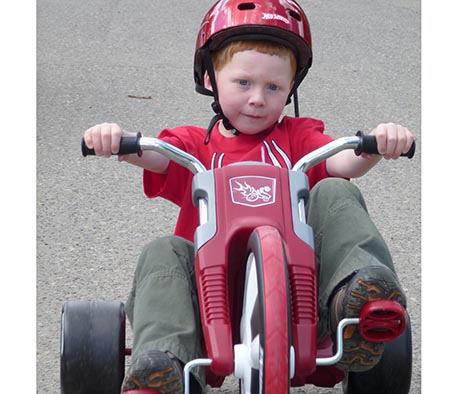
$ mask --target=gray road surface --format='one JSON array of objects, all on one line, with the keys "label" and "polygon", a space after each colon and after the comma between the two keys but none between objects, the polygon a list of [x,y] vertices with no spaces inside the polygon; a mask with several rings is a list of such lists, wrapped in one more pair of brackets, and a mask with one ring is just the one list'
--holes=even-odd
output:
[{"label": "gray road surface", "polygon": [[[187,123],[206,126],[211,115],[208,98],[197,95],[193,90],[192,67],[194,44],[198,25],[213,0],[114,0],[38,0],[37,5],[37,219],[37,385],[39,394],[59,393],[59,338],[61,305],[68,300],[116,299],[124,301],[130,288],[135,262],[145,242],[172,232],[177,209],[166,201],[148,200],[143,196],[140,170],[119,163],[114,159],[81,158],[79,149],[81,136],[86,128],[98,122],[116,121],[129,130],[156,134],[163,128]],[[301,90],[301,114],[323,119],[330,134],[337,137],[355,133],[358,129],[369,130],[382,121],[393,121],[408,126],[418,136],[418,154],[414,160],[383,161],[363,179],[357,181],[365,196],[371,215],[390,246],[403,285],[407,290],[414,337],[414,367],[411,394],[420,394],[421,361],[420,356],[420,293],[421,289],[420,248],[420,7],[419,0],[339,0],[334,2],[323,0],[300,0],[310,19],[314,46],[314,65]],[[295,393],[341,393],[341,388],[320,389],[309,386],[291,391]],[[232,379],[214,393],[238,393]]]}]

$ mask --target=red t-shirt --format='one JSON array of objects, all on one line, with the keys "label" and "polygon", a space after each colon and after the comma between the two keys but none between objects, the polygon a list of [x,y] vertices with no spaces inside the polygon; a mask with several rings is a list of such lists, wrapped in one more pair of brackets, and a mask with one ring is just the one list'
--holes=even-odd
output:
[{"label": "red t-shirt", "polygon": [[[264,162],[285,168],[291,168],[301,157],[333,140],[330,136],[324,134],[324,125],[322,121],[310,118],[294,118],[286,116],[269,131],[254,135],[248,135],[240,134],[233,138],[226,138],[218,132],[217,125],[213,130],[209,145],[204,145],[206,130],[195,126],[183,126],[172,129],[165,129],[159,134],[159,138],[197,157],[206,168],[218,168],[232,163],[244,161],[255,161]],[[171,161],[166,174],[160,174],[145,170],[143,176],[144,192],[149,198],[162,197],[176,204],[181,208],[174,233],[193,242],[194,231],[198,225],[198,213],[192,202],[192,179],[193,175],[189,170]],[[310,188],[323,179],[329,177],[325,161],[312,168],[307,172]]]}]

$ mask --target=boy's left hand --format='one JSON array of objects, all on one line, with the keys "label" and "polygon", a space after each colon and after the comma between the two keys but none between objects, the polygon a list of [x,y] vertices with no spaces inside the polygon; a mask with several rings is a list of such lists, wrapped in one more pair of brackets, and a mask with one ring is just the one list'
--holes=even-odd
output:
[{"label": "boy's left hand", "polygon": [[[413,134],[405,127],[392,123],[388,123],[386,124],[379,124],[370,134],[376,136],[377,142],[377,147],[380,154],[386,159],[398,159],[402,153],[408,152],[414,140]],[[363,155],[363,157],[367,157],[371,155]]]}]

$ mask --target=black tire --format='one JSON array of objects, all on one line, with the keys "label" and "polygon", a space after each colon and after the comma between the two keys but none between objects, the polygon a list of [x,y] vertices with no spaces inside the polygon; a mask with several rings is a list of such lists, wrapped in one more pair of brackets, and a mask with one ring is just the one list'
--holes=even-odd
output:
[{"label": "black tire", "polygon": [[382,357],[378,364],[370,370],[365,372],[348,372],[343,383],[343,394],[408,394],[410,389],[412,372],[412,337],[411,326],[409,316],[407,316],[407,325],[403,334],[395,340],[386,343]]},{"label": "black tire", "polygon": [[119,394],[124,374],[125,344],[125,315],[123,303],[115,301],[110,302],[102,301],[72,301],[64,304],[62,311],[61,340],[61,394]]}]

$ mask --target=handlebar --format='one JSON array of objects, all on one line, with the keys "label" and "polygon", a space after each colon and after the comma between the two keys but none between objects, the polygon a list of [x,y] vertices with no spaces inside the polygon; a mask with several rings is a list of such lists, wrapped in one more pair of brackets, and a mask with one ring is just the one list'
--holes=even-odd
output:
[{"label": "handlebar", "polygon": [[[309,153],[303,157],[294,165],[293,170],[305,172],[312,167],[326,159],[343,150],[350,149],[354,149],[357,156],[362,153],[379,154],[377,146],[377,141],[375,135],[365,135],[359,130],[355,136],[351,137],[344,137],[334,140],[320,148],[314,151]],[[410,158],[414,157],[416,144],[414,140],[411,147],[408,152],[401,154],[401,156]]]},{"label": "handlebar", "polygon": [[[140,154],[145,150],[152,150],[160,153],[169,159],[181,165],[189,170],[194,174],[207,171],[206,167],[195,157],[180,149],[162,140],[156,138],[142,137],[140,133],[135,136],[122,136],[119,151],[116,155],[135,154]],[[377,147],[376,137],[372,135],[364,135],[360,130],[355,136],[339,138],[305,155],[294,165],[293,170],[304,172],[324,160],[343,150],[350,149],[354,149],[357,156],[362,153],[379,154]],[[94,149],[88,149],[83,138],[81,147],[83,156],[95,155]],[[414,156],[416,147],[415,140],[409,151],[401,155],[410,159]]]},{"label": "handlebar", "polygon": [[[140,132],[135,136],[122,136],[119,149],[117,155],[134,154],[139,154],[145,150],[152,150],[160,153],[169,159],[181,165],[189,170],[194,174],[207,171],[205,167],[198,159],[184,151],[162,140],[155,138],[141,137]],[[83,138],[81,143],[82,155],[85,157],[89,155],[95,155],[95,150],[87,147]]]}]

